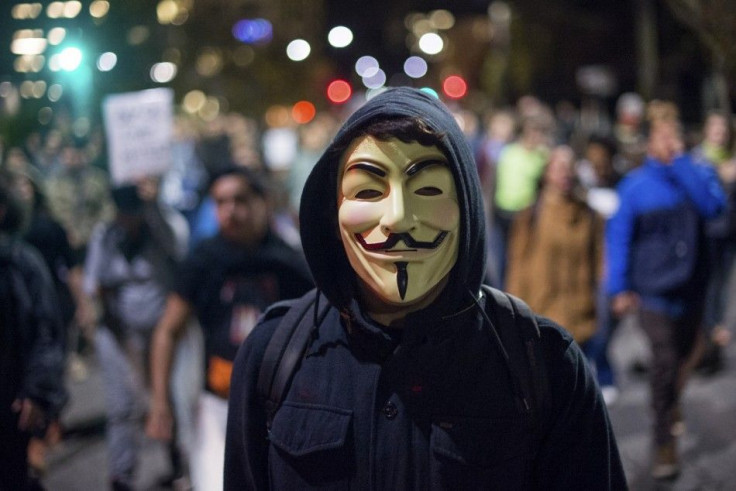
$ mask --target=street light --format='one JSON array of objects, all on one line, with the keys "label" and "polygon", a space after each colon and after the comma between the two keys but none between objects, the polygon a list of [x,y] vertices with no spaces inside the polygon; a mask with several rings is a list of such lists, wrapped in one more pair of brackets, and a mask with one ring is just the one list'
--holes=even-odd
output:
[{"label": "street light", "polygon": [[63,49],[59,54],[58,62],[61,69],[65,71],[70,72],[76,70],[80,65],[82,61],[83,57],[82,51],[76,47],[71,46]]}]

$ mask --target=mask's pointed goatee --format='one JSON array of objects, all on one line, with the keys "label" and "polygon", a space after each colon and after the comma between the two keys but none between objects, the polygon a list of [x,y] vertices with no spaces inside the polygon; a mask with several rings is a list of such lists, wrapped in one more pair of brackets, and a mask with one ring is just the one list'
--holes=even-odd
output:
[{"label": "mask's pointed goatee", "polygon": [[402,300],[404,300],[407,288],[408,281],[407,268],[407,262],[396,262],[397,272],[397,284],[400,296]]}]

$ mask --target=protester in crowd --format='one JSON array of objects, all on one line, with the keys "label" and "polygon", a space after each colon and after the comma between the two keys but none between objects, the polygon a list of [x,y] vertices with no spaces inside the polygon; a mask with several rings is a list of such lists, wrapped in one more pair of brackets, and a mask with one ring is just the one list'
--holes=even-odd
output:
[{"label": "protester in crowd", "polygon": [[329,142],[335,131],[336,121],[331,114],[325,112],[319,114],[310,122],[299,127],[299,145],[296,156],[290,168],[287,183],[289,195],[289,211],[297,218],[300,200],[303,186],[312,168]]},{"label": "protester in crowd", "polygon": [[510,109],[500,109],[491,112],[486,116],[485,131],[481,144],[480,154],[477,163],[484,198],[487,204],[486,211],[490,213],[493,202],[497,166],[504,148],[515,138],[516,120],[514,112]]},{"label": "protester in crowd", "polygon": [[60,151],[60,167],[57,173],[50,177],[47,182],[48,201],[52,213],[65,229],[70,243],[81,262],[83,262],[86,247],[94,227],[101,221],[110,221],[114,215],[114,207],[110,195],[108,175],[103,171],[88,164],[80,147],[73,144],[66,144]]},{"label": "protester in crowd", "polygon": [[[285,304],[271,310],[242,346],[233,371],[228,419],[225,476],[225,489],[322,489],[326,488],[427,489],[626,489],[626,485],[605,406],[582,353],[567,332],[499,291],[481,287],[486,252],[482,198],[473,155],[452,114],[437,98],[415,89],[397,87],[372,98],[349,118],[311,173],[304,189],[300,211],[302,245],[318,287],[291,306],[308,304],[292,338],[305,340],[299,351],[288,348],[279,366],[263,355],[293,325],[285,324],[293,315]],[[281,405],[268,404],[258,387],[266,369],[275,369],[277,379],[290,358],[300,361],[282,393]],[[526,352],[516,327],[533,332]],[[515,323],[510,302],[525,311]],[[532,396],[527,387],[548,388]]]},{"label": "protester in crowd", "polygon": [[[583,157],[577,165],[577,174],[584,191],[586,203],[607,221],[618,208],[618,195],[615,188],[621,178],[613,164],[616,153],[615,142],[605,136],[591,135],[585,144]],[[609,299],[603,284],[597,290],[598,295],[596,308],[597,326],[595,334],[586,342],[585,351],[595,369],[597,379],[605,400],[609,405],[615,402],[619,393],[616,383],[614,370],[608,355],[609,345],[619,321],[611,312]],[[644,361],[634,360],[634,367],[645,367]],[[606,279],[600,278],[601,283]]]},{"label": "protester in crowd", "polygon": [[615,120],[613,128],[613,135],[618,151],[614,160],[614,167],[621,176],[630,170],[640,166],[644,159],[646,151],[647,141],[643,131],[643,127],[646,120],[646,104],[639,94],[632,92],[627,92],[620,95],[616,102],[615,115]]},{"label": "protester in crowd", "polygon": [[[16,171],[11,171],[12,183],[22,205],[24,217],[22,231],[23,239],[39,251],[50,274],[57,295],[62,322],[62,336],[66,355],[70,344],[76,346],[75,340],[70,339],[70,335],[79,331],[71,326],[73,322],[86,323],[92,318],[88,303],[83,301],[82,286],[82,268],[72,251],[63,228],[51,215],[48,209],[41,179],[37,171],[26,161],[23,165],[15,167]],[[62,435],[62,429],[59,421],[50,421],[46,435],[30,438],[28,455],[29,465],[39,475],[44,473],[46,468],[45,456],[47,447],[52,446],[59,441]],[[72,376],[79,380],[87,375],[85,365],[72,357],[66,356]]]},{"label": "protester in crowd", "polygon": [[31,158],[33,165],[37,167],[44,179],[50,178],[56,175],[63,167],[60,160],[63,149],[65,146],[62,131],[58,128],[52,128],[37,140],[35,137],[26,142],[26,148]]},{"label": "protester in crowd", "polygon": [[171,439],[173,422],[169,395],[169,385],[172,355],[177,339],[191,314],[196,314],[204,334],[205,344],[205,389],[200,396],[191,460],[191,472],[194,489],[221,489],[225,439],[225,427],[232,362],[240,344],[249,334],[262,312],[275,301],[301,295],[312,286],[311,278],[301,256],[282,241],[270,228],[269,194],[262,178],[245,167],[227,167],[214,176],[211,182],[210,193],[215,205],[219,230],[217,235],[200,243],[180,267],[174,290],[168,298],[165,312],[155,331],[151,353],[152,398],[147,423],[147,433],[154,438]]},{"label": "protester in crowd", "polygon": [[83,301],[82,282],[82,267],[72,249],[64,229],[52,215],[49,209],[44,186],[38,173],[31,166],[26,166],[24,170],[13,173],[15,188],[23,204],[24,214],[23,238],[40,252],[52,276],[59,300],[64,328],[68,327],[75,317],[80,321],[87,322],[91,313],[87,310],[89,305]]},{"label": "protester in crowd", "polygon": [[68,396],[63,383],[64,366],[63,329],[53,282],[40,254],[32,247],[16,238],[22,222],[22,210],[13,192],[11,179],[6,175],[0,175],[0,336],[0,381],[0,434],[3,440],[0,446],[0,485],[4,489],[20,490],[37,489],[39,484],[31,480],[28,470],[27,449],[31,435],[44,435],[48,421],[56,420]]},{"label": "protester in crowd", "polygon": [[506,247],[511,224],[516,213],[531,205],[536,198],[538,184],[548,157],[550,140],[551,123],[547,117],[540,113],[533,112],[520,121],[521,132],[519,138],[505,147],[500,156],[496,170],[496,182],[494,198],[493,235],[493,246],[496,256],[495,260],[498,285],[502,285],[505,275]]},{"label": "protester in crowd", "polygon": [[9,147],[5,153],[2,162],[3,169],[12,172],[26,172],[31,165],[30,160],[24,150],[19,147]]},{"label": "protester in crowd", "polygon": [[542,180],[540,193],[532,206],[518,213],[513,221],[509,238],[506,286],[509,292],[525,300],[532,309],[565,327],[583,348],[596,331],[596,299],[602,267],[602,253],[604,221],[583,199],[576,181],[575,164],[575,154],[569,146],[557,146],[551,152]]},{"label": "protester in crowd", "polygon": [[705,298],[705,288],[708,278],[708,264],[702,227],[703,221],[718,214],[724,205],[725,199],[715,171],[708,166],[696,165],[685,152],[676,107],[657,101],[651,104],[651,117],[646,159],[643,166],[625,176],[618,187],[620,206],[607,224],[606,243],[608,276],[607,290],[612,299],[612,310],[619,316],[638,309],[640,324],[651,343],[652,359],[650,372],[652,405],[654,412],[654,448],[652,476],[659,479],[674,478],[679,472],[679,467],[676,437],[682,430],[681,398],[688,374],[689,359],[698,341]]},{"label": "protester in crowd", "polygon": [[510,108],[488,111],[485,118],[485,130],[480,143],[479,153],[476,157],[476,162],[481,185],[485,213],[487,221],[486,229],[488,248],[487,254],[486,275],[489,283],[495,284],[500,281],[498,268],[502,267],[496,256],[494,246],[494,199],[496,183],[497,168],[501,153],[510,142],[514,140],[516,132],[516,119],[514,111]]},{"label": "protester in crowd", "polygon": [[610,217],[615,211],[618,205],[618,199],[615,188],[621,177],[612,164],[616,154],[615,142],[605,136],[591,135],[585,143],[583,153],[583,157],[577,164],[576,171],[578,179],[584,191],[585,199],[589,206],[605,217]]},{"label": "protester in crowd", "polygon": [[[134,489],[135,472],[142,433],[142,422],[146,409],[147,365],[152,331],[164,311],[167,295],[172,286],[176,263],[186,253],[186,236],[176,232],[186,229],[170,222],[177,219],[182,223],[185,219],[171,210],[162,211],[157,201],[157,181],[151,177],[137,183],[115,187],[111,192],[117,209],[114,221],[98,223],[91,238],[85,264],[85,292],[100,305],[100,325],[95,334],[95,346],[102,370],[107,413],[107,427],[106,432],[109,461],[109,475],[112,488],[116,490]],[[174,468],[174,474],[180,473],[180,469]]]},{"label": "protester in crowd", "polygon": [[716,169],[727,196],[727,204],[722,213],[706,224],[706,232],[711,263],[711,276],[709,281],[705,312],[706,346],[697,368],[702,373],[715,373],[723,367],[723,349],[730,340],[732,326],[727,325],[727,301],[734,272],[734,261],[736,257],[736,157],[731,150],[731,126],[729,118],[721,112],[711,112],[706,117],[703,127],[703,138],[701,143],[692,149],[693,158],[699,163],[712,166]]}]

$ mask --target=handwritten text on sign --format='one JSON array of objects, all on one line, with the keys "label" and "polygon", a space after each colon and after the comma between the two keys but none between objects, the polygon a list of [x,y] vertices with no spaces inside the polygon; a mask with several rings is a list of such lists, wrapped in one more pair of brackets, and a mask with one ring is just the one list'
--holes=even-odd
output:
[{"label": "handwritten text on sign", "polygon": [[166,88],[158,88],[138,92],[110,95],[103,102],[104,123],[106,129],[110,172],[113,183],[120,184],[134,181],[142,177],[160,175],[168,170],[172,162],[171,145],[173,118],[173,90]]}]

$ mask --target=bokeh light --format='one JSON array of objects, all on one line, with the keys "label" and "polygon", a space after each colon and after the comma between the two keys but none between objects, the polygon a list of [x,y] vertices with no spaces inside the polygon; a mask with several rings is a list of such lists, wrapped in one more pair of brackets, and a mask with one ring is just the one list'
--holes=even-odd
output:
[{"label": "bokeh light", "polygon": [[55,102],[59,100],[63,94],[63,87],[59,84],[54,84],[49,87],[47,92],[47,96],[50,102]]},{"label": "bokeh light", "polygon": [[182,101],[182,107],[187,113],[193,114],[200,110],[206,102],[207,98],[203,92],[199,90],[192,90],[185,95]]},{"label": "bokeh light", "polygon": [[439,94],[433,89],[429,87],[422,87],[420,90],[438,99],[439,99]]},{"label": "bokeh light", "polygon": [[153,65],[150,72],[150,76],[153,81],[159,83],[166,83],[171,81],[175,77],[177,73],[177,69],[176,65],[170,62],[161,62]]},{"label": "bokeh light", "polygon": [[76,1],[68,1],[64,3],[63,10],[63,16],[70,19],[75,17],[81,12],[82,6],[81,2],[74,0]]},{"label": "bokeh light", "polygon": [[219,49],[209,47],[203,49],[198,55],[196,59],[195,66],[196,72],[203,77],[211,77],[217,75],[222,69],[224,65],[223,57]]},{"label": "bokeh light", "polygon": [[406,74],[410,77],[417,79],[423,77],[427,73],[428,67],[427,62],[422,58],[418,56],[412,56],[407,58],[405,62],[403,67]]},{"label": "bokeh light", "polygon": [[100,18],[104,17],[108,13],[110,6],[109,2],[105,0],[95,0],[90,4],[89,9],[90,15],[95,18]]},{"label": "bokeh light", "polygon": [[143,25],[139,25],[137,26],[133,26],[127,33],[126,39],[128,43],[132,46],[137,46],[142,44],[148,39],[150,35],[150,31],[148,27]]},{"label": "bokeh light", "polygon": [[271,22],[265,19],[257,18],[259,19],[242,19],[235,23],[232,30],[234,37],[240,41],[247,44],[263,44],[271,41],[273,34],[273,28]]},{"label": "bokeh light", "polygon": [[64,39],[66,35],[66,29],[62,27],[55,27],[50,29],[47,35],[47,40],[50,45],[57,45],[61,43]]},{"label": "bokeh light", "polygon": [[203,120],[208,121],[212,121],[216,119],[220,112],[220,104],[219,100],[215,97],[210,96],[206,98],[206,100],[202,107],[199,109],[198,114]]},{"label": "bokeh light", "polygon": [[171,24],[178,14],[179,10],[177,3],[173,0],[163,0],[157,4],[157,18],[159,23],[164,24]]},{"label": "bokeh light", "polygon": [[288,108],[282,105],[273,105],[268,108],[265,113],[264,118],[268,126],[274,128],[282,127],[288,125],[291,118],[290,112]]},{"label": "bokeh light", "polygon": [[47,7],[46,12],[47,17],[54,19],[58,18],[63,16],[64,8],[64,3],[59,1],[55,1],[50,3]]},{"label": "bokeh light", "polygon": [[352,31],[348,28],[344,26],[336,26],[329,31],[328,36],[328,41],[330,45],[336,48],[342,48],[346,47],[352,43],[353,39],[353,35]]},{"label": "bokeh light", "polygon": [[[55,53],[57,54],[54,54],[49,58],[48,67],[50,71],[55,72],[61,70],[61,64],[60,62],[61,58],[59,53]],[[21,61],[23,59],[18,57],[17,61]],[[16,70],[18,70],[18,67],[16,67]]]},{"label": "bokeh light", "polygon": [[31,71],[37,73],[41,71],[45,63],[45,57],[41,55],[33,55],[30,61],[30,67]]},{"label": "bokeh light", "polygon": [[379,69],[372,75],[368,77],[363,77],[362,81],[365,86],[370,89],[377,89],[385,85],[387,79],[384,70]]},{"label": "bokeh light", "polygon": [[448,76],[443,83],[443,90],[446,95],[451,98],[456,99],[462,98],[466,95],[467,91],[467,84],[463,78],[456,75]]},{"label": "bokeh light", "polygon": [[105,52],[100,55],[97,61],[97,68],[101,71],[106,72],[112,70],[116,66],[117,60],[117,55],[112,52]]},{"label": "bokeh light", "polygon": [[19,90],[21,97],[25,99],[30,99],[33,95],[33,82],[29,80],[21,82]]},{"label": "bokeh light", "polygon": [[429,16],[429,20],[435,29],[447,30],[453,27],[455,23],[455,19],[452,13],[447,10],[436,10],[431,12]]},{"label": "bokeh light", "polygon": [[444,46],[444,42],[441,36],[435,33],[431,32],[422,35],[419,40],[419,47],[421,50],[423,52],[430,55],[434,55],[439,53],[443,50]]},{"label": "bokeh light", "polygon": [[306,40],[302,39],[295,39],[288,44],[286,50],[287,55],[290,60],[295,61],[302,61],[306,59],[309,55],[311,51],[311,46]]},{"label": "bokeh light", "polygon": [[355,70],[358,75],[362,77],[369,77],[374,74],[379,70],[379,63],[374,57],[370,56],[361,56],[356,62],[355,66]]},{"label": "bokeh light", "polygon": [[53,111],[50,107],[46,106],[40,109],[38,113],[38,120],[41,125],[46,125],[50,123],[53,117]]},{"label": "bokeh light", "polygon": [[72,71],[78,68],[82,62],[83,56],[82,52],[79,48],[73,47],[68,47],[59,52],[59,67],[63,70],[68,71]]},{"label": "bokeh light", "polygon": [[42,80],[38,80],[33,83],[32,94],[34,98],[39,99],[44,96],[46,92],[47,86],[46,82]]},{"label": "bokeh light", "polygon": [[309,122],[314,118],[316,114],[316,110],[315,106],[311,102],[302,100],[296,103],[292,108],[291,114],[294,121],[300,124],[304,124]]},{"label": "bokeh light", "polygon": [[338,79],[333,81],[328,85],[327,90],[327,97],[332,103],[339,104],[343,103],[350,99],[352,93],[352,89],[350,85],[347,81]]}]

